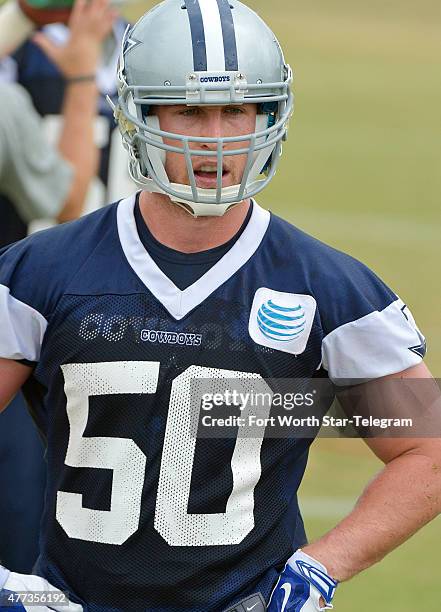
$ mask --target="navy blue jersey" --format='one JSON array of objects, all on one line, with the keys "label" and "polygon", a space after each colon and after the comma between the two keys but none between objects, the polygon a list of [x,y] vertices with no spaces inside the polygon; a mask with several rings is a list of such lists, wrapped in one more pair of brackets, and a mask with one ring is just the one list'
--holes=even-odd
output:
[{"label": "navy blue jersey", "polygon": [[190,381],[198,377],[310,378],[323,371],[333,380],[380,377],[413,366],[421,360],[423,339],[404,303],[360,262],[327,246],[254,204],[250,221],[230,250],[194,284],[181,291],[164,275],[145,250],[138,235],[133,212],[134,196],[75,221],[31,236],[5,250],[0,257],[0,357],[35,362],[34,374],[25,387],[34,415],[47,440],[48,481],[37,572],[92,612],[128,611],[169,612],[219,612],[257,590],[267,599],[285,561],[306,539],[297,499],[311,440],[260,438],[197,439],[188,433]]}]

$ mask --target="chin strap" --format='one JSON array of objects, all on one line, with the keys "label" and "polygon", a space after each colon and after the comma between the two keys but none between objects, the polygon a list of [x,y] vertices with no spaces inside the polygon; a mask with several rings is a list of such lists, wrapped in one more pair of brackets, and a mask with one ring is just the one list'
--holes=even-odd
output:
[{"label": "chin strap", "polygon": [[171,201],[178,206],[182,208],[192,216],[196,218],[198,217],[211,216],[222,216],[228,211],[236,206],[242,202],[239,202],[221,205],[205,204],[198,204],[191,202],[186,202],[175,199],[169,196]]},{"label": "chin strap", "polygon": [[[244,200],[225,204],[215,203],[196,203],[181,197],[170,195],[163,190],[151,179],[143,178],[142,183],[143,189],[150,193],[156,193],[165,195],[175,204],[179,206],[194,217],[207,216],[223,216],[229,210]],[[188,190],[188,195],[191,196],[191,189],[188,185],[184,185],[171,183],[170,187],[179,191]],[[239,185],[224,188],[224,192],[231,190],[232,195],[239,190]],[[211,190],[198,189],[201,195],[210,194]],[[132,177],[136,182],[141,183],[139,177]]]}]

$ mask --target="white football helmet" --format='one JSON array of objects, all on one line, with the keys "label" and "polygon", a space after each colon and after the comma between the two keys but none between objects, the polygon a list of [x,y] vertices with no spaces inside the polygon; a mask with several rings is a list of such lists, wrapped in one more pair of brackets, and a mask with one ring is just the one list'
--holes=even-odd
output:
[{"label": "white football helmet", "polygon": [[[183,206],[194,215],[221,215],[233,205],[253,196],[265,187],[275,174],[293,107],[293,95],[291,91],[292,71],[285,62],[281,48],[274,34],[255,12],[237,0],[166,0],[145,14],[133,27],[127,29],[123,40],[118,69],[118,102],[114,112],[128,153],[131,177],[147,191],[167,194],[171,200]],[[233,137],[216,138],[187,136],[162,131],[157,115],[149,114],[149,107],[160,105],[230,105],[248,103],[259,105],[255,133]],[[205,156],[217,159],[217,188],[203,189],[196,185],[192,162],[194,156]],[[248,156],[241,184],[227,187],[221,186],[224,157],[239,154]],[[170,182],[165,169],[166,151],[178,152],[185,156],[189,185]],[[165,145],[163,137],[177,141],[179,146]],[[245,143],[233,149],[224,148],[229,143]],[[200,143],[211,143],[210,147],[199,149]]]}]

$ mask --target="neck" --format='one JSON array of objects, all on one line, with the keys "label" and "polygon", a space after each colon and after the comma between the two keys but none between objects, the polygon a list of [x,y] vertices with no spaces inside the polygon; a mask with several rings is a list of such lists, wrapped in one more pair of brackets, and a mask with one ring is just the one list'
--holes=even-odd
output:
[{"label": "neck", "polygon": [[246,217],[250,204],[249,200],[244,201],[237,205],[220,217],[193,217],[181,207],[173,203],[167,196],[143,191],[140,196],[139,203],[142,216],[148,228],[156,240],[168,247],[181,252],[188,253],[198,252],[217,247],[227,242],[238,232]]}]

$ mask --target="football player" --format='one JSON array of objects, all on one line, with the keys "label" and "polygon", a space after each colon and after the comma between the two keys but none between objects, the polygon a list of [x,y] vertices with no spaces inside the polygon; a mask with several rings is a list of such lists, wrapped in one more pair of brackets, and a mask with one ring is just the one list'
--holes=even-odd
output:
[{"label": "football player", "polygon": [[[22,384],[37,422],[47,439],[48,482],[41,536],[41,552],[34,572],[89,612],[132,611],[166,612],[277,611],[313,612],[331,607],[336,585],[373,564],[441,511],[440,441],[370,439],[370,447],[387,465],[365,491],[354,510],[322,539],[308,545],[296,495],[305,470],[311,438],[276,438],[237,429],[233,437],[210,439],[192,434],[194,384],[203,381],[215,388],[225,380],[238,379],[246,390],[256,382],[270,393],[269,379],[309,379],[320,375],[334,382],[369,379],[431,377],[423,362],[425,341],[403,301],[363,264],[327,246],[260,207],[253,197],[273,179],[293,108],[292,73],[271,30],[252,10],[237,0],[167,0],[142,17],[125,35],[118,68],[119,98],[114,112],[130,156],[130,170],[142,191],[74,222],[37,234],[6,249],[0,256],[1,362],[0,402],[3,406]],[[15,576],[4,573],[6,592],[13,591]]]}]

